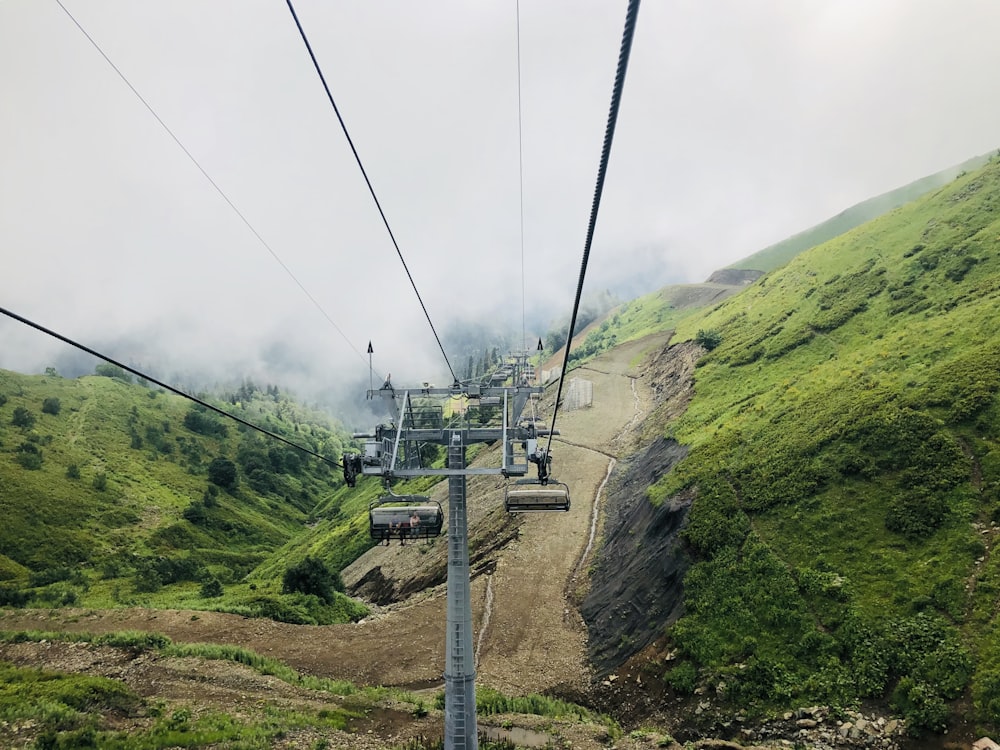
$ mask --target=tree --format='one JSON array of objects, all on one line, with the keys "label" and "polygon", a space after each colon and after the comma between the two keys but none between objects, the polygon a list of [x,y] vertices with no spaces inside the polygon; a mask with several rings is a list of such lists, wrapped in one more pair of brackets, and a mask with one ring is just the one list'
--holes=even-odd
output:
[{"label": "tree", "polygon": [[26,430],[30,429],[34,426],[36,419],[35,415],[23,406],[15,407],[12,417],[11,423],[16,426]]},{"label": "tree", "polygon": [[45,368],[44,372],[46,376],[53,377],[60,377],[58,372],[57,372],[56,368],[50,366]]},{"label": "tree", "polygon": [[42,407],[42,412],[47,414],[58,415],[61,410],[61,403],[59,398],[55,397],[45,398]]},{"label": "tree", "polygon": [[237,466],[230,460],[223,457],[218,457],[209,464],[208,471],[208,478],[210,482],[223,488],[229,490],[235,489],[238,483]]},{"label": "tree", "polygon": [[343,591],[343,583],[338,573],[331,572],[322,560],[307,555],[301,562],[289,567],[284,574],[282,588],[282,593],[301,593],[315,595],[329,604],[333,601],[333,590]]}]

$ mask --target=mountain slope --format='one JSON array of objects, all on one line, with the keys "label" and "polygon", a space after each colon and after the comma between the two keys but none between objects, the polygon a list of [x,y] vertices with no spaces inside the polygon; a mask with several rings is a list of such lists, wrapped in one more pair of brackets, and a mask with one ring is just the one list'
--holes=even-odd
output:
[{"label": "mountain slope", "polygon": [[997,630],[995,592],[1000,589],[1000,559],[990,555],[1000,518],[1000,335],[994,322],[1000,315],[1000,163],[996,160],[941,190],[804,254],[709,312],[700,312],[677,323],[677,339],[694,339],[698,330],[711,332],[717,346],[698,362],[694,397],[683,417],[661,428],[689,449],[688,457],[648,489],[654,504],[695,493],[683,536],[695,561],[684,581],[684,615],[669,631],[670,642],[684,658],[670,669],[666,680],[682,691],[702,682],[716,686],[716,699],[746,707],[817,702],[844,706],[869,698],[886,699],[917,728],[943,728],[949,704],[970,689],[977,721],[1000,726],[1000,635]]},{"label": "mountain slope", "polygon": [[967,160],[963,163],[922,178],[899,188],[866,200],[847,209],[819,224],[782,241],[761,250],[734,264],[732,269],[755,269],[763,271],[770,271],[783,265],[801,252],[817,246],[949,183],[962,173],[982,167],[989,159],[991,155],[982,155]]},{"label": "mountain slope", "polygon": [[[65,379],[53,373],[34,377],[0,370],[0,507],[6,522],[0,526],[0,585],[7,603],[110,605],[120,603],[219,608],[309,620],[301,608],[317,610],[317,602],[279,596],[285,570],[305,556],[285,555],[280,548],[320,517],[337,517],[341,479],[328,465],[226,420],[184,399],[128,382],[129,377],[111,367],[108,376]],[[349,439],[343,432],[270,387],[263,392],[247,381],[227,397],[226,408],[321,454],[336,458]],[[364,611],[340,598],[340,615]],[[261,564],[268,564],[271,574],[244,579]]]}]

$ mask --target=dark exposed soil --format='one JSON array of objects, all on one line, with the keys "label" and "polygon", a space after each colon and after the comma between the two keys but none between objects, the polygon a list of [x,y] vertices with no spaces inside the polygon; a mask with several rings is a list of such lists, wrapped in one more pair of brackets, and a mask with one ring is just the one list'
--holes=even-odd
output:
[{"label": "dark exposed soil", "polygon": [[588,627],[590,659],[601,676],[613,671],[656,639],[665,625],[675,621],[682,613],[681,584],[690,563],[678,534],[686,524],[690,498],[665,503],[656,508],[646,499],[645,491],[651,478],[655,479],[684,457],[686,450],[674,441],[660,438],[615,474],[609,487],[604,540],[591,580],[590,590],[580,609]]}]

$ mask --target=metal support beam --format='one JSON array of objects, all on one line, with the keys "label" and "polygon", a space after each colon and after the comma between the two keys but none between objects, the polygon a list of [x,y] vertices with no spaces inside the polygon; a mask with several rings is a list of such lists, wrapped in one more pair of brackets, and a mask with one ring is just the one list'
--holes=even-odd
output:
[{"label": "metal support beam", "polygon": [[[478,750],[475,687],[475,669],[473,643],[466,496],[466,475],[449,476],[449,515],[448,538],[446,654],[445,677],[445,750]],[[448,468],[453,471],[466,469],[466,450],[461,431],[454,431],[448,446]]]}]

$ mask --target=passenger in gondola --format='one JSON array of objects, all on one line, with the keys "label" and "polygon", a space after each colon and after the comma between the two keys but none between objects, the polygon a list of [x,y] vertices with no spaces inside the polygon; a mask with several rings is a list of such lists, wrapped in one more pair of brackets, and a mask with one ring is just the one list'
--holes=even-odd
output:
[{"label": "passenger in gondola", "polygon": [[418,537],[419,533],[420,518],[415,509],[411,516],[409,521],[410,531],[410,535],[415,539]]}]

